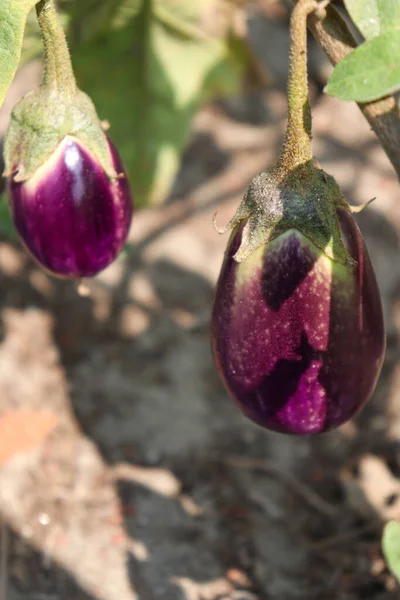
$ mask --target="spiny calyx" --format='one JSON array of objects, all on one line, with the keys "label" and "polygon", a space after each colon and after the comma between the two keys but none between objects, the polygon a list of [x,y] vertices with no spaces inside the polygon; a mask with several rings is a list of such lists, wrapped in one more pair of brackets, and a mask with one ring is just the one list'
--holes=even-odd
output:
[{"label": "spiny calyx", "polygon": [[330,258],[342,264],[354,264],[354,260],[350,255],[343,241],[336,212],[338,207],[350,208],[344,199],[339,187],[334,178],[314,166],[311,161],[294,169],[287,175],[282,175],[282,170],[278,168],[269,173],[261,173],[253,179],[236,213],[226,227],[217,229],[221,234],[232,229],[247,218],[240,246],[234,257],[237,263],[247,259],[254,250],[275,238],[289,229],[296,229],[305,235],[323,252]]}]

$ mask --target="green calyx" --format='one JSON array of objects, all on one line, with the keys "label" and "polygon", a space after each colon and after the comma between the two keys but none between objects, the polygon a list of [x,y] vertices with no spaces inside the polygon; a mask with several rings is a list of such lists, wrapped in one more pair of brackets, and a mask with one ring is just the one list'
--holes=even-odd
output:
[{"label": "green calyx", "polygon": [[67,136],[72,136],[76,138],[94,155],[110,178],[115,178],[117,174],[113,165],[106,138],[92,102],[86,94],[78,90],[71,99],[62,95],[49,94],[46,88],[40,88],[30,93],[17,103],[13,110],[9,127],[6,135],[4,148],[5,164],[4,176],[8,177],[12,176],[15,181],[24,181],[30,178],[41,165],[51,156],[63,139]]},{"label": "green calyx", "polygon": [[335,180],[314,165],[311,144],[312,134],[311,130],[312,120],[308,96],[307,59],[307,16],[313,12],[323,18],[323,10],[330,0],[298,0],[292,14],[290,32],[291,40],[288,89],[288,123],[284,142],[276,167],[269,173],[262,173],[255,177],[248,189],[235,215],[225,228],[217,229],[222,234],[245,220],[240,247],[234,257],[237,262],[245,261],[254,250],[292,228],[296,229],[313,242],[322,252],[335,261],[344,265],[353,265],[354,261],[343,242],[336,211],[339,206],[349,209]]},{"label": "green calyx", "polygon": [[91,99],[77,88],[64,33],[58,21],[53,0],[43,0],[37,4],[37,14],[45,50],[45,66],[41,85],[18,102],[12,112],[10,125],[6,134],[4,149],[5,167],[4,176],[13,177],[15,181],[24,181],[30,178],[35,172],[53,153],[64,138],[70,136],[77,138],[96,158],[110,178],[117,177],[109,150],[106,137]]},{"label": "green calyx", "polygon": [[335,261],[344,265],[353,265],[354,261],[343,242],[336,212],[339,206],[349,209],[334,178],[312,164],[306,164],[292,170],[289,175],[281,179],[277,172],[261,173],[253,179],[236,213],[226,227],[216,229],[221,233],[231,230],[246,219],[240,246],[234,257],[237,262],[244,261],[259,247],[271,241],[289,229],[296,229],[313,242],[322,252]]}]

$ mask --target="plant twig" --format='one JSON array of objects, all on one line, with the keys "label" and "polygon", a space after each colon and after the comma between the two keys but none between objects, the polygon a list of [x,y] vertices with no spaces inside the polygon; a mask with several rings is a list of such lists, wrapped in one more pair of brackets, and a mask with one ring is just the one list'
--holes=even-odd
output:
[{"label": "plant twig", "polygon": [[252,457],[228,456],[225,459],[227,463],[233,467],[251,470],[258,470],[270,473],[279,479],[289,487],[308,504],[319,512],[331,518],[335,518],[339,515],[336,507],[323,499],[313,490],[307,485],[297,479],[289,473],[283,470],[275,463],[271,461]]},{"label": "plant twig", "polygon": [[[360,109],[378,138],[400,180],[400,113],[394,96],[389,96],[383,99],[367,103],[357,103]],[[309,27],[316,40],[324,51],[331,63],[335,65],[344,58],[357,46],[357,42],[349,30],[345,21],[337,9],[329,5],[326,10],[326,16],[322,21],[313,15],[309,20]]]},{"label": "plant twig", "polygon": [[311,548],[315,551],[320,551],[354,540],[363,535],[372,531],[380,531],[382,526],[380,519],[374,519],[363,526],[355,528],[333,535],[311,544]]}]

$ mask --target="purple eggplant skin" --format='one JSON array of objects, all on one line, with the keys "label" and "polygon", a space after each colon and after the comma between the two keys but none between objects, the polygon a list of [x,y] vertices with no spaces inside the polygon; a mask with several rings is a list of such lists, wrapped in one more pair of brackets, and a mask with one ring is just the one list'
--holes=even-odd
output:
[{"label": "purple eggplant skin", "polygon": [[233,257],[240,244],[243,228],[241,224],[233,231],[217,286],[212,317],[212,339],[214,359],[222,380],[233,399],[247,417],[267,429],[294,435],[319,434],[338,427],[356,414],[369,399],[374,389],[382,366],[385,349],[385,334],[381,301],[373,268],[360,231],[348,209],[338,208],[337,213],[343,240],[356,265],[345,266],[329,258],[298,230],[290,229],[258,249],[242,263],[237,263]]},{"label": "purple eggplant skin", "polygon": [[26,249],[43,268],[54,275],[63,278],[79,278],[93,276],[113,262],[125,244],[131,222],[133,206],[128,181],[120,158],[112,142],[107,138],[114,167],[121,177],[109,179],[101,166],[92,154],[75,138],[67,135],[50,158],[27,181],[17,182],[9,177],[8,190],[13,220],[17,231]]}]

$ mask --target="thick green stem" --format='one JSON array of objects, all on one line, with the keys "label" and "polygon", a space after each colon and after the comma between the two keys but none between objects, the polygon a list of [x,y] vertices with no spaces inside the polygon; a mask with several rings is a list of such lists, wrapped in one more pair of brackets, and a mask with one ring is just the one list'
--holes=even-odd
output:
[{"label": "thick green stem", "polygon": [[41,86],[53,93],[71,96],[77,92],[77,88],[65,35],[58,18],[54,0],[42,0],[36,6],[37,15],[43,39],[45,54],[45,67]]},{"label": "thick green stem", "polygon": [[312,160],[311,132],[312,120],[308,94],[307,57],[307,18],[309,14],[325,6],[327,2],[319,3],[315,0],[299,0],[292,12],[290,28],[290,36],[291,42],[290,46],[288,92],[288,121],[285,139],[277,167],[283,174],[287,174],[296,167],[305,164],[310,164]]}]

